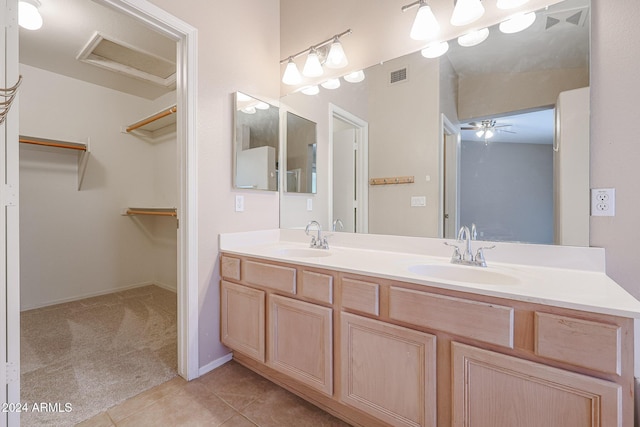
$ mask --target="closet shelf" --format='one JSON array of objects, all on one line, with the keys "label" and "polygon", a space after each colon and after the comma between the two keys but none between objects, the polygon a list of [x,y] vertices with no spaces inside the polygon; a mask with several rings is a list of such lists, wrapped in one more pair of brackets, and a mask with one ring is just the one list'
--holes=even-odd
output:
[{"label": "closet shelf", "polygon": [[131,216],[136,215],[166,216],[173,217],[177,217],[177,208],[150,208],[132,207],[128,207],[123,210],[123,215]]},{"label": "closet shelf", "polygon": [[84,143],[72,142],[48,139],[44,138],[20,135],[19,138],[20,143],[52,148],[56,149],[57,148],[76,151],[78,154],[78,158],[77,162],[78,166],[77,171],[77,186],[78,192],[81,188],[85,174],[89,156],[89,143]]},{"label": "closet shelf", "polygon": [[175,131],[177,106],[175,105],[154,114],[126,127],[124,130],[125,133],[149,139],[155,139]]}]

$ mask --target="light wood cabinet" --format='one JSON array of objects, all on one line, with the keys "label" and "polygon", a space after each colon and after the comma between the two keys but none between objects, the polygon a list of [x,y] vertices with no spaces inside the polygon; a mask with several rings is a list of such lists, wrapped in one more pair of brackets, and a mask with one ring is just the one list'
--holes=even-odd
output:
[{"label": "light wood cabinet", "polygon": [[436,336],[346,313],[341,313],[341,400],[394,426],[436,426]]},{"label": "light wood cabinet", "polygon": [[268,332],[269,330],[267,365],[303,383],[328,395],[333,395],[333,380],[332,309],[282,296],[274,295],[269,295],[268,301],[269,309]]},{"label": "light wood cabinet", "polygon": [[453,427],[614,427],[622,425],[621,410],[621,386],[614,383],[481,349],[458,343],[452,343],[453,365]]},{"label": "light wood cabinet", "polygon": [[221,285],[221,341],[227,346],[261,362],[265,362],[265,292],[222,280]]}]

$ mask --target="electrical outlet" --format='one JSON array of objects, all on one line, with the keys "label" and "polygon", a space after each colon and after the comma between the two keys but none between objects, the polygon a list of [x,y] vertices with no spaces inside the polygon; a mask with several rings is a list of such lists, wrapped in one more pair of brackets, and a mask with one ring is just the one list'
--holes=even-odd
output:
[{"label": "electrical outlet", "polygon": [[615,188],[604,188],[602,189],[591,189],[591,216],[615,216]]},{"label": "electrical outlet", "polygon": [[238,212],[243,212],[244,210],[244,196],[242,195],[236,195],[235,198],[235,211]]}]

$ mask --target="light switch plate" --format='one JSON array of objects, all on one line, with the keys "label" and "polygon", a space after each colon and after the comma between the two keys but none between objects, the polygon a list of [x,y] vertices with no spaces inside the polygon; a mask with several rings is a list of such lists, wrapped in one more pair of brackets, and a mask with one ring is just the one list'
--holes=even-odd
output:
[{"label": "light switch plate", "polygon": [[235,211],[238,212],[243,212],[244,210],[244,196],[242,195],[236,195],[235,198]]},{"label": "light switch plate", "polygon": [[312,211],[313,209],[313,199],[309,198],[307,200],[307,211]]},{"label": "light switch plate", "polygon": [[426,196],[412,196],[411,199],[411,207],[422,207],[426,206]]}]

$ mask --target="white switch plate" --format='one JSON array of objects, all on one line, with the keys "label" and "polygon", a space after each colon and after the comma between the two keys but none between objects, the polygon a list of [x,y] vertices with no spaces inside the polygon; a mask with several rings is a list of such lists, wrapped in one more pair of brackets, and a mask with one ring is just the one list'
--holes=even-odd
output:
[{"label": "white switch plate", "polygon": [[244,196],[242,195],[236,195],[235,198],[235,211],[238,212],[243,212],[244,210]]},{"label": "white switch plate", "polygon": [[412,196],[411,199],[411,207],[422,207],[426,206],[426,196]]},{"label": "white switch plate", "polygon": [[312,211],[313,209],[313,199],[309,198],[307,200],[307,211]]},{"label": "white switch plate", "polygon": [[601,189],[591,189],[591,216],[615,216],[615,188],[603,188]]}]

